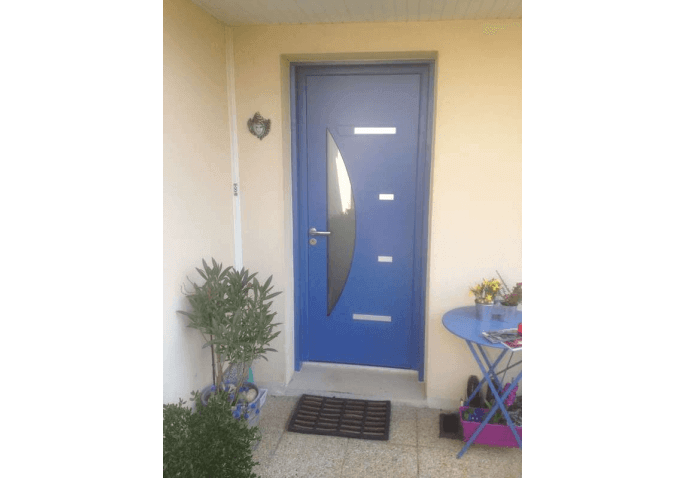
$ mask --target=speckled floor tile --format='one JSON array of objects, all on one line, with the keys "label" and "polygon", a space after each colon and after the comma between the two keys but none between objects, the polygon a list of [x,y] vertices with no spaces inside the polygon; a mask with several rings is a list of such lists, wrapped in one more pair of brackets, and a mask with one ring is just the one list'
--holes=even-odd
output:
[{"label": "speckled floor tile", "polygon": [[390,431],[388,443],[395,445],[408,445],[417,446],[417,408],[395,405],[393,404],[391,410],[391,416]]},{"label": "speckled floor tile", "polygon": [[350,439],[344,461],[341,478],[355,478],[359,477],[372,478],[417,478],[417,446],[393,445],[385,441],[379,441]]},{"label": "speckled floor tile", "polygon": [[258,464],[253,467],[252,472],[256,474],[258,478],[262,478],[268,476],[266,475],[268,467],[268,463],[257,458],[254,455],[253,459],[259,462]]},{"label": "speckled floor tile", "polygon": [[448,412],[435,409],[421,409],[393,404],[389,441],[362,440],[291,433],[284,430],[299,397],[269,396],[263,409],[259,425],[263,435],[262,442],[253,455],[256,460],[262,462],[252,470],[261,478],[350,478],[354,477],[445,478],[522,478],[522,451],[517,448],[498,448],[474,444],[460,460],[455,457],[463,445],[462,441],[439,438],[439,414]]},{"label": "speckled floor tile", "polygon": [[429,448],[420,446],[418,449],[418,467],[419,471],[418,478],[433,478],[437,477],[446,478],[463,478],[466,467],[464,462],[456,458],[457,452],[450,451],[439,448]]},{"label": "speckled floor tile", "polygon": [[472,445],[459,460],[456,456],[459,450],[450,450],[438,448],[431,448],[419,447],[419,459],[420,477],[443,476],[454,476],[450,474],[444,475],[440,474],[448,471],[458,478],[517,478],[522,476],[521,449],[488,447],[483,445]]},{"label": "speckled floor tile", "polygon": [[460,460],[464,463],[465,471],[464,478],[521,478],[522,474],[522,450],[518,448],[505,448],[491,447],[483,445],[472,445],[462,457]]},{"label": "speckled floor tile", "polygon": [[261,475],[268,466],[271,461],[272,456],[275,454],[276,448],[283,433],[281,430],[260,428],[262,433],[262,439],[260,444],[257,449],[253,451],[253,459],[260,463],[254,470],[256,474]]},{"label": "speckled floor tile", "polygon": [[299,397],[281,396],[268,396],[264,406],[261,411],[260,428],[265,429],[272,429],[285,430],[290,416],[296,405]]},{"label": "speckled floor tile", "polygon": [[267,468],[263,470],[262,478],[292,478],[296,477],[303,478],[337,478],[341,477],[341,471],[349,439],[347,438],[313,435],[285,432]]},{"label": "speckled floor tile", "polygon": [[418,446],[424,447],[438,448],[452,450],[456,453],[461,449],[461,442],[457,440],[439,437],[440,429],[440,414],[450,412],[436,409],[418,409]]}]

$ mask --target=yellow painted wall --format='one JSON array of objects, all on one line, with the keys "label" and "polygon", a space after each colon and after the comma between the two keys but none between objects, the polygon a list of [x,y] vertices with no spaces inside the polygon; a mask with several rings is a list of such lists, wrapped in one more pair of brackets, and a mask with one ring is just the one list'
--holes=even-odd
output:
[{"label": "yellow painted wall", "polygon": [[[234,46],[243,228],[244,260],[246,267],[275,276],[275,285],[286,292],[274,302],[283,333],[272,345],[280,352],[254,366],[258,381],[288,382],[292,373],[293,300],[290,135],[288,61],[401,58],[436,58],[434,150],[430,206],[429,257],[426,322],[426,391],[431,406],[451,406],[465,391],[468,376],[478,371],[465,344],[442,328],[441,315],[453,308],[473,303],[467,289],[477,281],[494,276],[496,268],[512,285],[522,279],[521,161],[522,109],[522,50],[521,21],[452,21],[411,23],[248,26],[226,28]],[[260,142],[243,125],[257,111],[272,121],[272,132]],[[485,30],[485,24],[498,24],[502,28]]]},{"label": "yellow painted wall", "polygon": [[231,191],[231,171],[227,97],[226,45],[224,24],[214,18],[187,0],[164,0],[164,139],[163,205],[164,209],[163,251],[164,257],[163,286],[163,403],[178,402],[179,397],[188,400],[191,390],[199,389],[212,382],[210,349],[202,349],[202,338],[198,331],[186,327],[187,319],[175,311],[180,309],[189,310],[189,306],[180,288],[186,277],[202,282],[194,268],[201,266],[201,259],[213,257],[226,265],[233,265],[233,207]]}]

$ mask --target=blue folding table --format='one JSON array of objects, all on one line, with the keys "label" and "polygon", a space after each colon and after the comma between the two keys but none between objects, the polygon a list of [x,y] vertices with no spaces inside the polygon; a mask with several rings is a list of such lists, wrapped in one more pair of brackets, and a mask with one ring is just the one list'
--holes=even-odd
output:
[{"label": "blue folding table", "polygon": [[[493,406],[483,421],[458,454],[456,458],[461,458],[488,423],[497,410],[500,409],[520,448],[522,447],[521,437],[517,432],[503,402],[523,377],[521,370],[506,391],[502,391],[503,386],[498,379],[497,375],[503,373],[503,369],[496,372],[496,368],[506,354],[510,349],[503,344],[493,344],[483,336],[481,332],[513,328],[517,328],[518,324],[522,322],[522,313],[518,311],[514,319],[509,321],[499,320],[480,320],[476,318],[475,306],[454,309],[444,314],[442,321],[446,329],[456,336],[465,340],[483,375],[479,385],[466,400],[465,404],[469,404],[480,390],[483,384],[487,383],[494,396],[497,406]],[[501,350],[496,360],[492,364],[483,347],[488,347]],[[505,371],[520,364],[522,360],[506,368]]]}]

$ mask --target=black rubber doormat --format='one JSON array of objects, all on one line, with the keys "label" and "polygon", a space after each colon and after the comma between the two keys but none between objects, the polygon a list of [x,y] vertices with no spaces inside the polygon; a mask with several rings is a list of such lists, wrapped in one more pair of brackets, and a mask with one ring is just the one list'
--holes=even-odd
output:
[{"label": "black rubber doormat", "polygon": [[372,440],[389,440],[391,401],[376,401],[345,399],[323,397],[305,394],[301,396],[292,415],[287,428],[288,431],[307,434],[325,435]]}]

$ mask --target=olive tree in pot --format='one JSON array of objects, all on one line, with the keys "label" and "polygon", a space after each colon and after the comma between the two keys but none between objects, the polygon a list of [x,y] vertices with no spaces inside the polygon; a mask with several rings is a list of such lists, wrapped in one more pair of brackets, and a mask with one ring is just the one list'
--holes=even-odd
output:
[{"label": "olive tree in pot", "polygon": [[[271,300],[282,292],[272,292],[272,275],[262,285],[256,278],[257,273],[251,274],[245,269],[237,270],[231,266],[225,269],[212,258],[212,268],[202,259],[203,269],[195,268],[205,281],[204,285],[199,285],[189,280],[193,287],[193,291],[185,293],[192,307],[192,312],[178,311],[189,318],[190,322],[188,326],[199,330],[205,340],[203,347],[211,347],[213,360],[213,378],[215,390],[223,388],[231,392],[232,405],[236,405],[241,399],[246,401],[243,386],[247,377],[248,367],[256,358],[266,358],[266,352],[277,350],[266,346],[281,333],[273,329],[280,324],[272,322],[276,314],[270,311]],[[231,376],[234,368],[241,368],[233,384],[225,383],[225,376]],[[228,365],[228,370],[225,375],[224,364]]]}]

